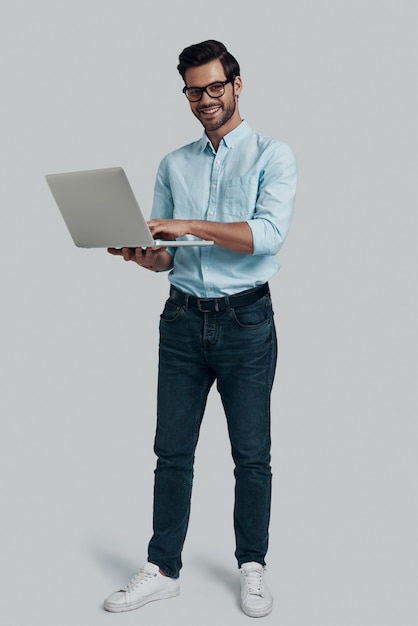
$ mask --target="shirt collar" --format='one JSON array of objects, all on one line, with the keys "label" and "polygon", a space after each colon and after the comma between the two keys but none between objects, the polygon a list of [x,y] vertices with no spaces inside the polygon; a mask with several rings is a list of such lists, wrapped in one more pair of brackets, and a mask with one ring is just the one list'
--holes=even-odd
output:
[{"label": "shirt collar", "polygon": [[[221,142],[229,149],[234,147],[244,136],[251,132],[251,128],[247,122],[244,119],[236,128],[222,138]],[[210,140],[205,132],[200,140],[200,144],[199,148],[202,153],[206,149],[208,145],[212,149]]]}]

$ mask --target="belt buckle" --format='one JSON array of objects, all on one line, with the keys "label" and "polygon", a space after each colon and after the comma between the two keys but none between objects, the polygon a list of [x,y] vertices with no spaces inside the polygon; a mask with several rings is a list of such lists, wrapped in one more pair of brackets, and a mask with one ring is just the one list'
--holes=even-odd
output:
[{"label": "belt buckle", "polygon": [[[197,307],[200,312],[207,313],[215,311],[218,312],[219,310],[218,300],[215,298],[216,299],[204,298],[198,298],[197,301]],[[206,309],[202,308],[202,303],[209,303],[209,302],[214,304],[214,306],[208,309]]]}]

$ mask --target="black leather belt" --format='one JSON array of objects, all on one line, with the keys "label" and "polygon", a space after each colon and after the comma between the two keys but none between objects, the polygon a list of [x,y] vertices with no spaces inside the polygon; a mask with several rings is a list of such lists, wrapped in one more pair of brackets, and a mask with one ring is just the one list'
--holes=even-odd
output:
[{"label": "black leather belt", "polygon": [[180,305],[195,308],[202,312],[214,312],[223,311],[232,308],[236,308],[248,305],[255,302],[265,295],[269,293],[269,285],[266,283],[258,287],[232,295],[216,298],[200,298],[181,292],[171,285],[170,292],[170,298]]}]

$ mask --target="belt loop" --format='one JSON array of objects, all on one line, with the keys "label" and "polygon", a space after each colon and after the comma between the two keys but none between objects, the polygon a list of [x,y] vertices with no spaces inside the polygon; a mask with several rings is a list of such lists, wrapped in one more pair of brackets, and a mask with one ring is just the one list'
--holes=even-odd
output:
[{"label": "belt loop", "polygon": [[188,295],[186,292],[185,297],[184,309],[187,310],[189,306],[189,293]]},{"label": "belt loop", "polygon": [[225,297],[226,307],[226,311],[229,312],[230,312],[231,309],[229,296],[227,294]]}]

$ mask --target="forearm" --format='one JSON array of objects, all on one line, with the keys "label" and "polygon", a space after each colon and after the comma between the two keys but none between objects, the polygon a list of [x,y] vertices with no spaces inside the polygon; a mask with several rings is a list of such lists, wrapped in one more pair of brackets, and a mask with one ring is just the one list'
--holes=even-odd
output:
[{"label": "forearm", "polygon": [[155,218],[148,223],[152,233],[155,238],[177,238],[189,234],[205,240],[213,240],[215,244],[238,253],[247,254],[252,254],[253,250],[253,241],[252,232],[247,222],[235,222],[231,223],[215,222],[200,220],[171,220]]},{"label": "forearm", "polygon": [[250,255],[253,251],[253,240],[251,230],[247,222],[226,223],[220,222],[214,222],[199,220],[190,220],[190,233],[200,238],[207,240],[213,240],[217,245],[236,252]]}]

